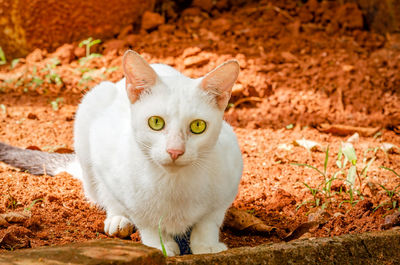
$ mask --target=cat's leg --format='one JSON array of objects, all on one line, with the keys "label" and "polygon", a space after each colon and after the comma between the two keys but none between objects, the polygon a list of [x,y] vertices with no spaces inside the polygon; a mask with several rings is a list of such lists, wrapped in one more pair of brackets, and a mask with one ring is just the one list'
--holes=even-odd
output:
[{"label": "cat's leg", "polygon": [[225,244],[219,241],[219,237],[220,227],[223,221],[225,214],[225,210],[218,210],[220,211],[215,211],[205,216],[197,223],[193,227],[190,239],[190,247],[193,254],[215,253],[227,250],[227,248]]},{"label": "cat's leg", "polygon": [[120,238],[124,238],[131,235],[133,232],[134,226],[132,222],[127,218],[123,216],[119,215],[109,214],[107,212],[107,216],[104,222],[104,232],[109,235],[112,236],[116,236]]},{"label": "cat's leg", "polygon": [[[162,250],[159,233],[158,234],[158,229],[146,228],[139,229],[142,243],[145,245],[156,248]],[[180,250],[178,245],[174,240],[172,236],[165,233],[162,233],[162,239],[166,252],[168,256],[173,256],[178,255],[180,254]]]}]

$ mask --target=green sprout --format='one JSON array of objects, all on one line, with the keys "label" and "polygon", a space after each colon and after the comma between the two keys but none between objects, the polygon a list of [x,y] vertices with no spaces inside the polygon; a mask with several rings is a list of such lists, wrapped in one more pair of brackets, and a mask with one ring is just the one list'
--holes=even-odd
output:
[{"label": "green sprout", "polygon": [[162,234],[161,225],[163,217],[161,217],[159,221],[158,228],[158,230],[160,241],[161,246],[163,255],[166,257],[167,257],[167,255],[164,243],[163,244]]},{"label": "green sprout", "polygon": [[51,105],[54,111],[58,111],[59,109],[60,103],[62,103],[64,99],[61,97],[59,97],[49,103],[51,104]]},{"label": "green sprout", "polygon": [[1,46],[0,49],[0,65],[5,65],[7,62],[4,51],[3,50]]},{"label": "green sprout", "polygon": [[86,56],[80,59],[79,61],[80,65],[84,65],[85,63],[93,58],[97,57],[101,57],[103,55],[96,53],[91,53],[90,51],[91,47],[102,42],[101,41],[100,39],[93,40],[92,36],[91,38],[90,36],[89,38],[79,43],[79,47],[81,47],[85,46],[86,52]]}]

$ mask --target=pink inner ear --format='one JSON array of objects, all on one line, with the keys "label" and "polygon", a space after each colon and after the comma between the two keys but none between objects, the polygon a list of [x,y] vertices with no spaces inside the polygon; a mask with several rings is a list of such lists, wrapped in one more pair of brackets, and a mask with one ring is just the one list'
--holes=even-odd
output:
[{"label": "pink inner ear", "polygon": [[230,98],[232,88],[238,76],[239,72],[239,65],[236,60],[232,60],[225,63],[218,67],[214,70],[207,74],[203,79],[200,85],[200,87],[209,93],[215,96],[218,107],[223,111],[226,107]]},{"label": "pink inner ear", "polygon": [[123,67],[126,78],[126,89],[129,98],[132,104],[138,99],[141,93],[145,90],[150,88],[155,85],[157,79],[157,75],[151,67],[140,55],[133,51],[130,50],[125,53],[123,60]]}]

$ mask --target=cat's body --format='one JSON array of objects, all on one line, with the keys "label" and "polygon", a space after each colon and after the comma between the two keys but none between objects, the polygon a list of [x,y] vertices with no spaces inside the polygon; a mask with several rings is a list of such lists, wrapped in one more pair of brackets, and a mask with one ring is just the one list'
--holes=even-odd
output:
[{"label": "cat's body", "polygon": [[[75,150],[82,172],[81,178],[87,197],[106,210],[105,233],[122,237],[130,235],[134,224],[139,231],[144,244],[161,249],[158,231],[160,222],[163,239],[168,255],[179,255],[179,247],[172,237],[186,233],[191,228],[190,246],[193,253],[219,252],[226,249],[225,245],[219,242],[219,232],[226,210],[235,198],[242,171],[242,160],[236,137],[232,129],[223,119],[223,111],[229,98],[231,86],[236,79],[238,68],[236,62],[231,62],[212,72],[204,78],[194,79],[188,78],[169,66],[157,64],[150,66],[138,55],[128,52],[124,60],[124,68],[127,78],[115,83],[103,82],[86,94],[77,111],[74,134],[75,140]],[[162,120],[162,128],[150,126],[150,117]],[[216,86],[222,86],[225,90],[217,91]]]}]

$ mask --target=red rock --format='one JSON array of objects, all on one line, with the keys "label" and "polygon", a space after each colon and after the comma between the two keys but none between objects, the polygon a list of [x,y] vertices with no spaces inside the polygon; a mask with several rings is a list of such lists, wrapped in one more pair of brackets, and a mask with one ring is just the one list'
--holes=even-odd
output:
[{"label": "red rock", "polygon": [[161,25],[165,23],[165,18],[159,14],[157,13],[147,11],[143,14],[142,21],[142,29],[147,30],[153,29],[159,27],[157,26]]},{"label": "red rock", "polygon": [[211,0],[194,0],[192,3],[192,4],[194,7],[198,7],[208,12],[212,9],[214,5],[213,2],[215,1]]},{"label": "red rock", "polygon": [[212,29],[219,33],[223,33],[227,31],[231,28],[231,22],[228,20],[224,18],[218,18],[220,19],[213,20],[211,24]]},{"label": "red rock", "polygon": [[160,25],[159,28],[158,28],[161,33],[169,34],[174,32],[172,31],[176,30],[174,29],[176,28],[175,25],[167,24],[162,24],[164,25]]},{"label": "red rock", "polygon": [[201,10],[200,8],[196,7],[191,7],[190,8],[186,8],[184,11],[183,9],[182,16],[200,16],[202,11]]},{"label": "red rock", "polygon": [[51,57],[58,58],[62,64],[67,64],[71,62],[74,58],[74,46],[71,44],[65,44],[56,49],[57,50],[53,53],[52,53]]},{"label": "red rock", "polygon": [[43,59],[43,52],[42,50],[37,48],[38,49],[36,49],[27,56],[26,59],[27,64],[29,64],[40,61]]},{"label": "red rock", "polygon": [[196,67],[198,67],[204,65],[208,63],[210,59],[206,57],[200,56],[193,56],[191,57],[187,57],[189,58],[184,59],[184,64],[185,68]]},{"label": "red rock", "polygon": [[336,21],[340,24],[342,28],[348,29],[352,29],[363,28],[363,17],[362,12],[355,3],[347,3],[343,5],[337,10],[336,18],[335,16]]},{"label": "red rock", "polygon": [[84,57],[86,56],[86,52],[85,47],[76,47],[73,52],[75,56],[79,58]]},{"label": "red rock", "polygon": [[105,47],[104,52],[106,54],[113,50],[123,50],[125,47],[127,43],[126,40],[112,39],[107,41],[106,41],[103,46]]}]

